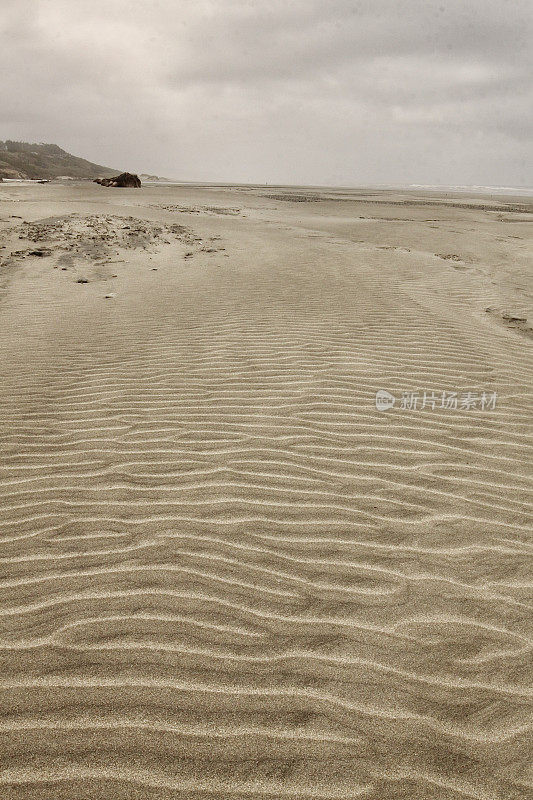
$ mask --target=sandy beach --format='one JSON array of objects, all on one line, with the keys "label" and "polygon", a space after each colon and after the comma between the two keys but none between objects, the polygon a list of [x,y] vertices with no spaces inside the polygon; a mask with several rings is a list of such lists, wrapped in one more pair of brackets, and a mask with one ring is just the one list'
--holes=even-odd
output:
[{"label": "sandy beach", "polygon": [[[287,189],[270,187],[146,185],[141,189],[109,189],[87,182],[39,185],[0,184],[0,627],[0,795],[3,800],[440,800],[526,800],[531,782],[531,427],[533,308],[532,199],[400,190]],[[376,409],[377,390],[392,394],[392,407]]]}]

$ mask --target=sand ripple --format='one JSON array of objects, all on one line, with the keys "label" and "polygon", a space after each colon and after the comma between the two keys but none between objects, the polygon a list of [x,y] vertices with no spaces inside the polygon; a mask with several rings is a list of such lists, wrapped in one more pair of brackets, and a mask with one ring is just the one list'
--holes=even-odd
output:
[{"label": "sand ripple", "polygon": [[[282,227],[230,215],[197,215],[198,238],[221,232],[229,259],[205,249],[178,267],[173,244],[158,259],[158,283],[149,283],[139,254],[112,309],[93,288],[15,279],[0,311],[7,332],[1,348],[0,697],[1,795],[7,798],[321,798],[506,800],[526,797],[531,698],[531,560],[530,401],[532,368],[523,340],[475,314],[495,287],[428,256],[424,268],[419,253],[386,251],[345,241],[332,223],[322,239],[295,216]],[[376,411],[373,398],[377,390],[498,391],[500,400],[494,411]],[[165,222],[188,209],[179,202],[162,210]],[[316,215],[315,204],[300,203],[289,213]],[[449,210],[465,221],[485,211]],[[226,206],[243,208],[243,196]]]}]

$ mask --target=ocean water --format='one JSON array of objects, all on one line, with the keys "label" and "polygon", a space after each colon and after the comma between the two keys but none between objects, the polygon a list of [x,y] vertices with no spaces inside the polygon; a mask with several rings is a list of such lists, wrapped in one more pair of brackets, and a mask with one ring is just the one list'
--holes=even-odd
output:
[{"label": "ocean water", "polygon": [[[198,186],[207,187],[211,186],[232,187],[241,186],[270,189],[315,189],[324,191],[331,190],[340,191],[382,190],[425,191],[441,193],[476,194],[483,195],[533,197],[533,187],[522,186],[472,185],[405,184],[367,184],[359,186],[293,185],[285,184],[230,183],[226,182],[185,181],[173,180],[156,181],[144,180],[143,185],[164,187],[181,186]],[[29,179],[12,179],[4,178],[3,183],[7,185],[24,185],[38,184],[39,180]],[[75,181],[79,179],[65,177],[57,180],[66,181]]]}]

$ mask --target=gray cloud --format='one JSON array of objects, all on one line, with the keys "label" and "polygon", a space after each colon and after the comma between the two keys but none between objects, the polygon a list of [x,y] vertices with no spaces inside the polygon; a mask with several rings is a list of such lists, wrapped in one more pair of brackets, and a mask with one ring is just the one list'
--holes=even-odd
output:
[{"label": "gray cloud", "polygon": [[153,0],[149,3],[120,0],[3,0],[0,9],[0,69],[4,77],[0,90],[0,137],[56,142],[72,152],[112,166],[159,173],[188,179],[351,184],[374,182],[533,184],[529,151],[532,128],[531,33],[533,14],[530,0],[222,0]]}]

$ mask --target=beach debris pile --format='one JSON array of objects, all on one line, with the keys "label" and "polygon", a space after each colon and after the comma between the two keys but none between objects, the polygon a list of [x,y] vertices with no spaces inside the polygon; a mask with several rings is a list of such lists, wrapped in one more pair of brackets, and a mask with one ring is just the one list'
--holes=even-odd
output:
[{"label": "beach debris pile", "polygon": [[187,206],[172,204],[152,204],[151,207],[168,211],[180,213],[197,214],[232,216],[239,216],[241,213],[241,209],[237,207],[211,206],[205,206],[199,205],[191,206]]},{"label": "beach debris pile", "polygon": [[161,246],[169,245],[173,241],[178,241],[186,245],[187,249],[201,247],[204,242],[189,229],[179,224],[159,224],[132,216],[98,215],[71,214],[50,217],[34,221],[24,221],[17,227],[18,239],[27,242],[26,247],[12,252],[0,261],[0,266],[14,266],[27,258],[48,258],[51,267],[70,272],[77,283],[86,283],[89,275],[94,280],[109,272],[109,265],[125,262],[123,250],[129,250],[155,254]]},{"label": "beach debris pile", "polygon": [[109,254],[115,254],[117,248],[134,249],[148,249],[154,245],[170,243],[170,237],[190,244],[197,239],[186,227],[175,224],[166,225],[158,224],[132,216],[122,217],[111,215],[88,215],[70,214],[29,222],[23,222],[19,229],[21,238],[46,247],[32,248],[31,254],[40,255],[58,251],[82,258],[100,258]]}]

